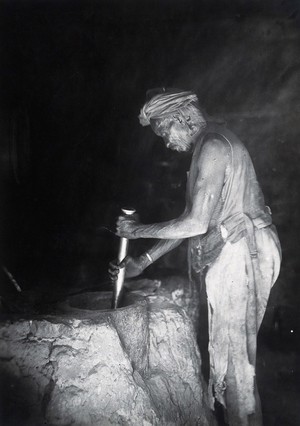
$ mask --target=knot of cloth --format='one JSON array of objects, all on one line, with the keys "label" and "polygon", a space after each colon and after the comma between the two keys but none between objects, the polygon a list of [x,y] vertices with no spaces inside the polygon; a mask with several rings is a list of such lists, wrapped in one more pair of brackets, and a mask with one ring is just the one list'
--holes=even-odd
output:
[{"label": "knot of cloth", "polygon": [[168,115],[175,112],[193,102],[197,102],[198,100],[197,95],[190,91],[169,91],[158,94],[151,98],[143,107],[140,112],[139,119],[141,125],[146,126],[150,125],[150,119],[160,118]]}]

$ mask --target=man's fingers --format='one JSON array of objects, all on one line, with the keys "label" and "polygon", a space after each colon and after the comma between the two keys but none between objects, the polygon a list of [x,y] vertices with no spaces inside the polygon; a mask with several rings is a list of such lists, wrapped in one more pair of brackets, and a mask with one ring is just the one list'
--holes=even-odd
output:
[{"label": "man's fingers", "polygon": [[118,270],[119,268],[119,264],[118,266],[117,261],[113,261],[109,263],[109,265],[110,269],[114,270]]},{"label": "man's fingers", "polygon": [[121,267],[122,268],[125,267],[127,262],[127,258],[125,258],[118,264],[117,265],[117,260],[111,261],[109,264],[108,272],[111,280],[115,282],[117,278]]},{"label": "man's fingers", "polygon": [[116,281],[118,276],[119,270],[120,269],[118,263],[117,265],[117,260],[110,261],[108,271],[111,281]]},{"label": "man's fingers", "polygon": [[116,223],[118,227],[119,226],[123,223],[123,222],[127,220],[128,219],[122,216],[119,216]]},{"label": "man's fingers", "polygon": [[125,267],[127,262],[127,259],[126,258],[124,259],[119,263],[118,267],[121,268]]},{"label": "man's fingers", "polygon": [[131,224],[129,223],[134,223],[137,221],[132,217],[126,217],[120,216],[117,220],[116,225],[119,226],[125,223]]},{"label": "man's fingers", "polygon": [[128,258],[124,258],[121,262],[117,263],[119,262],[116,260],[110,262],[109,265],[110,269],[114,270],[118,270],[120,267],[124,267],[126,265],[127,259]]}]

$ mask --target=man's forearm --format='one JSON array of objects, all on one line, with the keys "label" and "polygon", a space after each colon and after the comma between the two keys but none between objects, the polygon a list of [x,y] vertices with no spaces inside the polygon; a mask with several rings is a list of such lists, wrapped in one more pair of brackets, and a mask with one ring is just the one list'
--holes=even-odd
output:
[{"label": "man's forearm", "polygon": [[152,263],[154,262],[162,256],[179,246],[182,243],[183,239],[172,239],[168,240],[162,240],[158,241],[153,247],[146,252],[151,256],[152,262],[145,253],[140,256],[144,266],[144,269],[148,267]]},{"label": "man's forearm", "polygon": [[205,227],[200,224],[199,221],[195,221],[188,217],[180,217],[180,218],[165,222],[146,225],[142,224],[138,225],[135,234],[138,238],[147,238],[170,239],[183,239],[195,236],[206,232]]},{"label": "man's forearm", "polygon": [[161,240],[156,244],[149,250],[147,251],[153,260],[154,261],[155,261],[162,256],[177,247],[182,243],[183,239],[173,240],[174,239],[170,240]]}]

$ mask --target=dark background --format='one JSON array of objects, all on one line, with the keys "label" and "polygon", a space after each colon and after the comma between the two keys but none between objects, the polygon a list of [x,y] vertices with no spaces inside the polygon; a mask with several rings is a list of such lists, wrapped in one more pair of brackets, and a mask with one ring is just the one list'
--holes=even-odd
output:
[{"label": "dark background", "polygon": [[[229,127],[243,140],[250,152],[267,202],[271,207],[283,249],[283,263],[280,277],[272,292],[268,310],[270,324],[281,331],[281,338],[273,344],[276,350],[289,351],[286,359],[281,357],[279,368],[287,367],[282,374],[299,390],[300,374],[295,350],[299,336],[298,306],[300,302],[299,281],[299,150],[300,17],[299,2],[290,0],[260,1],[190,1],[93,0],[79,1],[1,1],[0,44],[1,63],[0,148],[1,176],[1,236],[2,262],[13,274],[24,290],[58,292],[94,287],[106,288],[108,261],[116,256],[118,240],[102,226],[112,229],[122,205],[135,205],[144,223],[175,218],[183,209],[186,170],[189,166],[189,158],[167,151],[151,130],[140,126],[137,117],[147,89],[164,85],[194,90],[208,113],[225,118]],[[162,271],[185,268],[184,246],[158,262]],[[293,408],[289,407],[290,417],[279,417],[295,394],[293,386],[279,407],[274,425],[296,424]],[[149,242],[131,243],[132,254],[139,253]],[[4,292],[10,285],[3,274]]]},{"label": "dark background", "polygon": [[[24,1],[1,1],[1,167],[3,187],[3,261],[25,288],[48,286],[98,285],[104,279],[107,261],[115,256],[117,242],[113,235],[100,228],[104,225],[113,229],[120,208],[124,203],[137,207],[143,221],[157,221],[174,217],[182,211],[185,177],[190,161],[167,151],[150,129],[139,126],[137,117],[147,89],[163,85],[196,90],[202,105],[212,114],[222,116],[248,147],[280,235],[284,254],[282,298],[299,300],[297,263],[299,242],[299,189],[299,80],[300,20],[297,2],[287,1],[256,2],[252,1],[94,1]],[[138,252],[139,243],[133,243],[133,250]]]}]

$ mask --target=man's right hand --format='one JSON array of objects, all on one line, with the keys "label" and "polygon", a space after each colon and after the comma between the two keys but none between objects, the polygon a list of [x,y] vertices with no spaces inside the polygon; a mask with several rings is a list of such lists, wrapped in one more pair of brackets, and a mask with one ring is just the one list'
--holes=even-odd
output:
[{"label": "man's right hand", "polygon": [[108,270],[111,281],[116,281],[117,279],[120,268],[124,267],[126,268],[125,273],[125,278],[133,278],[140,275],[148,265],[147,265],[143,256],[132,258],[134,257],[128,256],[122,261],[119,265],[117,260],[115,260],[109,263],[109,270]]}]

